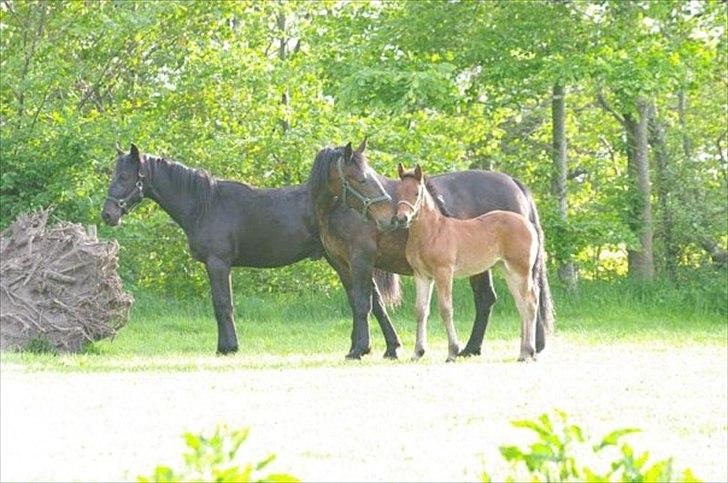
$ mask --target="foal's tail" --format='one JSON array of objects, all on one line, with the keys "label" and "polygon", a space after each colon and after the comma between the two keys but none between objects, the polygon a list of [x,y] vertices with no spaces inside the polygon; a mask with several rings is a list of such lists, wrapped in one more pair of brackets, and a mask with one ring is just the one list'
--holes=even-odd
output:
[{"label": "foal's tail", "polygon": [[544,234],[541,226],[537,209],[532,195],[528,189],[518,180],[514,179],[514,181],[524,194],[528,200],[529,206],[529,218],[537,233],[539,246],[536,261],[532,270],[532,278],[535,285],[539,291],[539,303],[537,319],[536,349],[539,353],[545,346],[545,333],[553,333],[555,324],[553,301],[551,294],[545,260]]},{"label": "foal's tail", "polygon": [[397,307],[401,302],[401,296],[400,279],[399,275],[393,273],[375,269],[373,275],[377,286],[379,290],[385,305],[391,307]]}]

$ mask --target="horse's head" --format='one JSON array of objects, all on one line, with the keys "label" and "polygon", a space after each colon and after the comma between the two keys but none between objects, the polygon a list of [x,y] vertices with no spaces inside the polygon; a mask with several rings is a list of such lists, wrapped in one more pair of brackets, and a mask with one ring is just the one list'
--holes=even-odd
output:
[{"label": "horse's head", "polygon": [[131,144],[130,153],[125,153],[117,146],[116,166],[108,190],[108,195],[101,214],[104,221],[111,226],[118,225],[122,217],[143,200],[144,196],[145,158],[135,144]]},{"label": "horse's head", "polygon": [[329,188],[332,194],[340,198],[342,202],[362,215],[376,222],[378,228],[387,231],[394,229],[391,222],[394,211],[389,195],[378,178],[377,174],[369,165],[364,153],[366,146],[366,138],[356,150],[352,149],[351,142],[341,149],[342,155],[330,165],[329,180]]},{"label": "horse's head", "polygon": [[396,194],[397,208],[392,223],[403,228],[408,228],[422,205],[424,194],[426,188],[425,181],[422,169],[419,164],[412,171],[406,171],[400,162],[398,165],[398,171],[400,182],[397,187]]}]

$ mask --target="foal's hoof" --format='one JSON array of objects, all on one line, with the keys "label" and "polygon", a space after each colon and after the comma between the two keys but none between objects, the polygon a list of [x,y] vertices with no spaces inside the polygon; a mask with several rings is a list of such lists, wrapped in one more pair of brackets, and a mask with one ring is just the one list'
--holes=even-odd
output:
[{"label": "foal's hoof", "polygon": [[480,356],[481,354],[481,349],[480,347],[476,348],[474,348],[466,346],[458,355],[460,357],[465,357]]},{"label": "foal's hoof", "polygon": [[411,361],[417,361],[421,358],[422,358],[425,353],[425,349],[423,348],[417,348],[411,357]]},{"label": "foal's hoof", "polygon": [[536,358],[536,354],[534,353],[528,354],[530,353],[521,353],[521,354],[518,359],[519,362],[531,362],[531,361],[535,362],[537,360]]},{"label": "foal's hoof", "polygon": [[238,350],[238,346],[236,345],[233,345],[229,346],[218,346],[217,350],[217,354],[220,355],[227,355],[236,353]]}]

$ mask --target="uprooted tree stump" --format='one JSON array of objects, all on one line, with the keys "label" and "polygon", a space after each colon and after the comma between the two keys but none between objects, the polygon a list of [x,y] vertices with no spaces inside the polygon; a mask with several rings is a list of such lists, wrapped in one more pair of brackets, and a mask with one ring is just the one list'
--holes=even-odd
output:
[{"label": "uprooted tree stump", "polygon": [[126,324],[133,301],[132,295],[124,291],[118,273],[118,245],[114,242],[98,241],[93,230],[85,231],[81,225],[61,222],[51,227],[47,226],[49,211],[43,210],[21,216],[0,235],[0,350],[23,349],[36,342],[47,345],[64,352],[79,352],[87,342],[114,336],[119,328]]}]

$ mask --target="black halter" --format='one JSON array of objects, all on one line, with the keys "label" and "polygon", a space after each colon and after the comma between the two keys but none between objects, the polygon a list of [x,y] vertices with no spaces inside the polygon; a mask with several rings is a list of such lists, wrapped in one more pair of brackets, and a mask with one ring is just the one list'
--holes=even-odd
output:
[{"label": "black halter", "polygon": [[391,197],[380,184],[381,195],[371,198],[363,194],[351,185],[345,176],[342,168],[343,156],[340,156],[337,161],[337,168],[342,185],[342,202],[346,205],[353,209],[355,209],[347,204],[347,192],[351,193],[356,198],[362,203],[362,207],[359,213],[366,220],[368,209],[372,204],[383,201],[391,202]]},{"label": "black halter", "polygon": [[129,213],[144,200],[144,191],[143,187],[145,176],[140,169],[137,175],[137,181],[129,194],[120,198],[116,198],[110,195],[107,196],[107,200],[114,202],[124,215],[125,214]]}]

